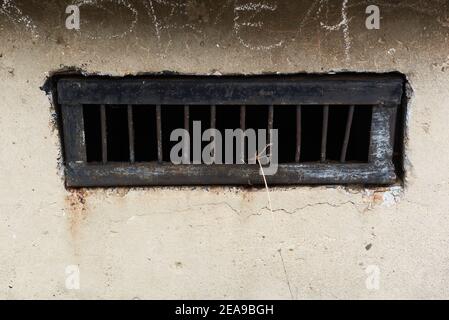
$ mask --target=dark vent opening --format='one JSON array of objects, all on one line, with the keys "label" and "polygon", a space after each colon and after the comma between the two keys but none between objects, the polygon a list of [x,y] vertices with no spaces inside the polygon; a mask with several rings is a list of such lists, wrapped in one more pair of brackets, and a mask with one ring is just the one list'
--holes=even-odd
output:
[{"label": "dark vent opening", "polygon": [[157,160],[157,144],[156,121],[156,115],[155,106],[143,106],[137,105],[133,107],[133,120],[134,128],[135,150],[135,162],[149,162]]},{"label": "dark vent opening", "polygon": [[296,106],[275,106],[274,121],[273,125],[274,129],[278,129],[278,154],[280,163],[291,163],[295,162],[296,138]]},{"label": "dark vent opening", "polygon": [[[368,162],[369,146],[371,126],[372,108],[371,106],[355,106],[352,120],[350,128],[350,132],[347,150],[346,161],[349,162],[358,162],[363,163]],[[326,153],[327,160],[331,161],[341,161],[341,154],[344,141],[348,117],[350,106],[337,106],[329,108],[329,123]]]},{"label": "dark vent opening", "polygon": [[87,162],[102,162],[102,147],[101,130],[101,126],[100,105],[86,105],[83,107],[84,123],[85,133]]},{"label": "dark vent opening", "polygon": [[369,147],[371,130],[372,108],[371,106],[358,106],[354,109],[354,113],[348,147],[347,156],[346,158],[348,162],[368,162]]},{"label": "dark vent opening", "polygon": [[127,106],[120,106],[113,105],[109,106],[106,106],[106,120],[107,142],[107,149],[108,161],[113,162],[125,162],[129,161],[129,142],[128,131],[127,110]]},{"label": "dark vent opening", "polygon": [[[211,106],[168,106],[161,107],[162,128],[163,160],[167,162],[170,158],[170,150],[178,141],[170,141],[170,135],[173,130],[183,128],[188,124],[190,136],[190,160],[193,161],[193,134],[194,122],[199,122],[201,126],[201,134],[211,127]],[[135,162],[151,162],[157,160],[156,106],[137,105],[132,107],[135,158]],[[130,162],[128,118],[127,106],[106,106],[107,157],[110,162]],[[321,151],[323,120],[323,106],[301,106],[301,145],[300,162],[315,162],[321,160]],[[274,115],[273,128],[278,130],[278,149],[279,163],[294,163],[297,140],[297,128],[296,124],[297,106],[274,106]],[[346,162],[368,162],[372,106],[355,106],[347,150]],[[329,112],[325,162],[340,162],[349,111],[350,106],[329,106]],[[101,112],[99,105],[85,105],[84,110],[84,117],[87,158],[88,162],[102,162]],[[223,146],[222,154],[225,155],[225,130],[241,128],[241,106],[216,106],[216,128],[222,134]],[[267,129],[268,113],[268,106],[245,106],[245,116],[244,129]],[[255,156],[246,154],[244,158],[246,163]],[[205,148],[209,141],[201,141],[201,151]],[[237,157],[235,150],[236,141],[234,139],[234,163]]]},{"label": "dark vent opening", "polygon": [[323,110],[321,106],[302,106],[302,113],[301,121],[302,133],[301,156],[300,160],[304,162],[315,162],[320,160],[321,142],[322,126]]},{"label": "dark vent opening", "polygon": [[[329,108],[329,113],[328,132],[326,148],[326,157],[328,161],[332,162],[336,162],[340,161],[341,154],[345,133],[348,111],[349,113],[349,106],[338,106]],[[351,129],[353,135],[358,134],[358,133],[353,131],[354,128]],[[369,130],[369,127],[364,129]]]}]

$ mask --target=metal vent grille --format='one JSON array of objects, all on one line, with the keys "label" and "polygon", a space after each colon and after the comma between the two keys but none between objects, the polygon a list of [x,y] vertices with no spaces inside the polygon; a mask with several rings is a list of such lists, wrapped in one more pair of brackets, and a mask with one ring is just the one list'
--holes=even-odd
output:
[{"label": "metal vent grille", "polygon": [[[356,163],[367,163],[369,154],[369,140],[372,112],[372,106],[299,106],[248,106],[244,105],[240,106],[189,106],[151,105],[147,106],[131,105],[83,105],[83,112],[87,163],[129,162],[129,163],[158,161],[160,163],[170,161],[169,150],[178,142],[173,142],[168,139],[172,130],[181,126],[192,134],[193,122],[200,122],[202,126],[201,133],[210,128],[217,129],[224,137],[224,129],[277,129],[281,138],[279,163],[325,162]],[[246,153],[239,156],[246,163],[253,156]],[[190,135],[190,146],[193,146],[192,135]],[[190,161],[193,161],[192,152],[190,152]]]},{"label": "metal vent grille", "polygon": [[[174,143],[169,138],[172,129],[183,128],[191,132],[193,121],[201,121],[202,131],[212,127],[222,132],[226,129],[277,129],[279,133],[279,166],[277,174],[267,177],[270,184],[331,184],[361,183],[386,184],[394,182],[396,177],[392,160],[397,111],[402,99],[403,78],[396,76],[341,76],[293,77],[178,77],[105,79],[75,78],[59,79],[57,89],[62,113],[67,182],[67,186],[110,186],[212,184],[263,184],[257,165],[243,164],[191,164],[175,165],[170,163],[169,152]],[[244,153],[239,156],[246,162],[251,155]]]}]

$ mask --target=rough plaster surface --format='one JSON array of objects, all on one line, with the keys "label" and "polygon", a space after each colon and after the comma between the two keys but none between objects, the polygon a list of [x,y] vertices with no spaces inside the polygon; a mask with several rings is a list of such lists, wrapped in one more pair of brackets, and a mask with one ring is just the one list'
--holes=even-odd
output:
[{"label": "rough plaster surface", "polygon": [[[0,298],[283,298],[449,298],[449,204],[449,152],[447,103],[449,99],[449,9],[445,1],[403,1],[393,5],[388,1],[378,1],[382,17],[381,30],[366,30],[365,1],[180,1],[168,0],[128,1],[122,0],[74,1],[81,4],[81,31],[67,30],[65,26],[65,7],[73,1],[0,1],[0,220]],[[58,133],[54,125],[54,110],[48,97],[40,88],[51,73],[66,67],[77,67],[86,72],[117,75],[167,71],[194,74],[336,72],[340,71],[375,72],[399,71],[406,75],[413,90],[407,117],[406,170],[406,187],[383,188],[304,187],[270,189],[274,213],[269,212],[265,189],[225,188],[166,188],[65,190]],[[67,290],[65,267],[80,265],[80,290]],[[371,265],[379,266],[380,286],[378,290],[367,290],[365,269]]]}]

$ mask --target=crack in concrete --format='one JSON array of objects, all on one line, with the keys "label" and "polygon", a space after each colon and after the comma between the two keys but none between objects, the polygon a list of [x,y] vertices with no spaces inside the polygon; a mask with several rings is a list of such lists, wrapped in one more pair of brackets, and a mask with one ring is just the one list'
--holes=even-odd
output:
[{"label": "crack in concrete", "polygon": [[282,254],[282,249],[278,249],[278,252],[280,256],[283,267],[284,272],[286,279],[286,280],[291,297],[292,300],[294,300],[294,296],[293,295],[289,278],[286,268],[284,260]]},{"label": "crack in concrete", "polygon": [[[356,207],[363,204],[349,200],[344,202],[339,203],[323,202],[318,202],[305,205],[301,207],[296,208],[292,210],[291,211],[284,208],[281,208],[273,209],[273,212],[283,212],[291,215],[296,213],[307,208],[312,207],[318,206],[325,205],[336,208],[344,206],[348,204],[350,204],[354,206],[359,212],[363,212],[363,211]],[[259,216],[263,214],[261,213],[256,213],[248,216],[248,217],[253,216]],[[265,206],[260,209],[261,210],[269,210],[269,208]]]},{"label": "crack in concrete", "polygon": [[[227,202],[225,200],[220,202],[203,203],[185,207],[186,208],[147,213],[135,214],[134,216],[140,217],[149,216],[156,214],[166,214],[181,213],[210,206],[225,206],[237,215],[240,216],[244,211],[237,209]],[[350,200],[344,202],[339,203],[323,202],[318,202],[309,204],[290,210],[282,208],[273,209],[273,212],[283,212],[291,215],[296,213],[307,208],[312,207],[325,205],[336,208],[344,206],[349,204],[354,206],[358,212],[362,213],[363,211],[356,207],[363,204],[355,202]],[[260,211],[271,211],[267,206],[265,206],[246,216],[247,219],[253,216],[262,216],[264,213]],[[126,219],[112,220],[113,223],[119,223],[123,221],[128,219],[127,217]]]}]

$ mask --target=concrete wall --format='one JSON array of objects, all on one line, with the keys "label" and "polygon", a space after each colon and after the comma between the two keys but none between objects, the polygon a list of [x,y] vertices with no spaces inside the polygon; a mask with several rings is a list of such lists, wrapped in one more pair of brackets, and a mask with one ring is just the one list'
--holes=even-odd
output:
[{"label": "concrete wall", "polygon": [[[449,9],[445,1],[403,1],[396,5],[387,0],[373,1],[381,7],[381,30],[366,30],[365,23],[367,2],[354,0],[334,1],[235,1],[113,0],[73,1],[81,4],[81,30],[65,29],[65,8],[71,1],[0,1],[0,298],[143,298],[393,298],[449,298],[449,165],[448,113],[449,90]],[[67,67],[76,67],[87,73],[121,75],[165,71],[194,74],[326,73],[343,71],[372,72],[399,71],[406,75],[413,90],[407,114],[406,161],[406,180],[404,185],[387,188],[321,187],[270,188],[273,214],[269,211],[265,189],[203,187],[65,190],[59,138],[54,121],[55,111],[48,96],[40,88],[50,74]],[[80,271],[80,290],[69,290],[66,285],[66,267],[77,264]],[[365,280],[379,270],[379,288],[371,291]]]}]

